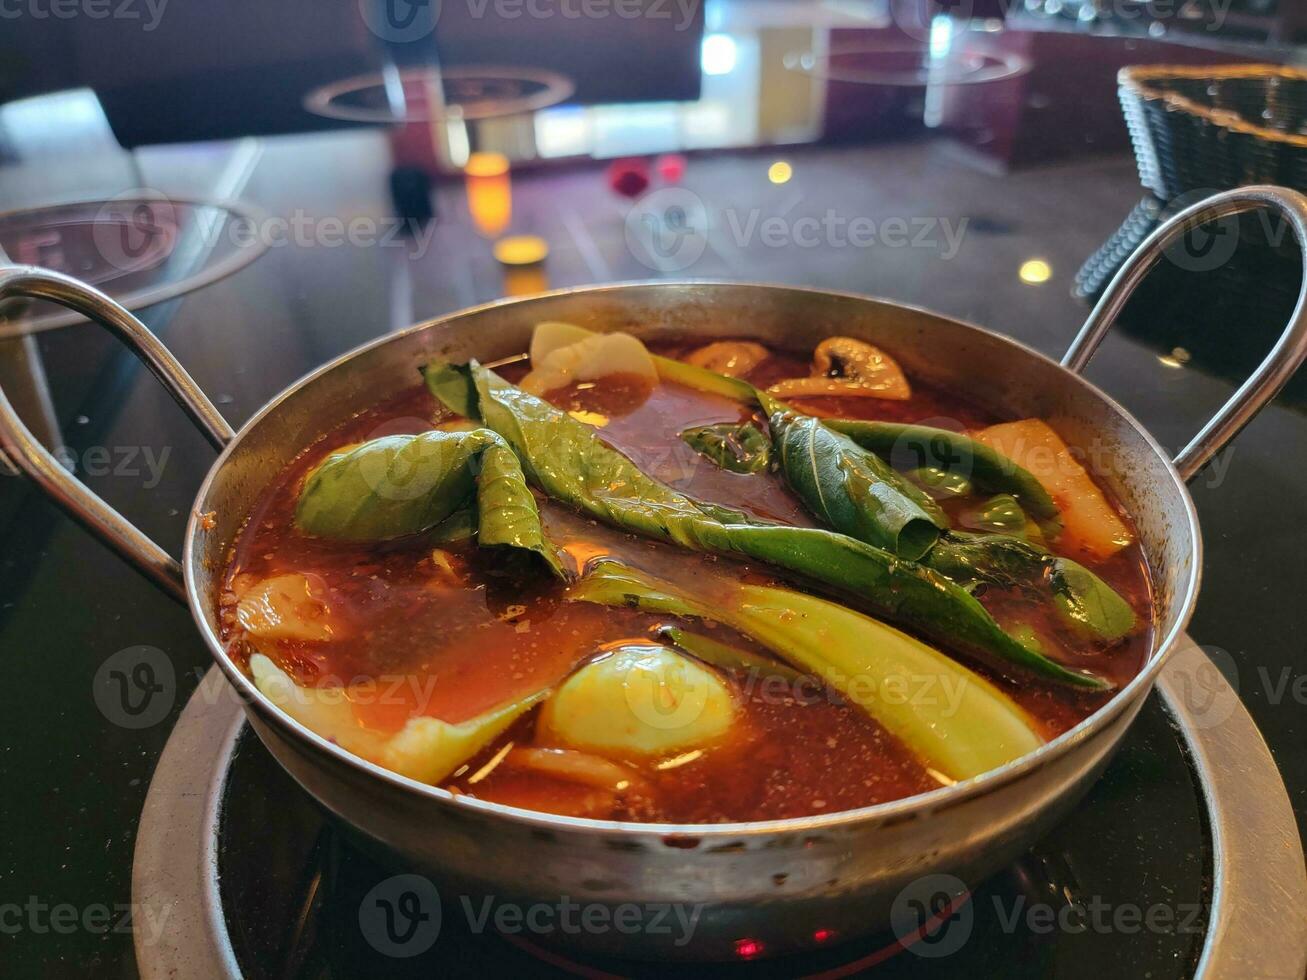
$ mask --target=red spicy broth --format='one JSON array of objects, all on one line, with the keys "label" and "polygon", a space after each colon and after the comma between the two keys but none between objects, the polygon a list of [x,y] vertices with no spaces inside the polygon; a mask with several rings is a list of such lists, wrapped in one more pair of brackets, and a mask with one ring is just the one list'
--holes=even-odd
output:
[{"label": "red spicy broth", "polygon": [[[399,731],[414,716],[427,715],[455,723],[562,680],[578,667],[621,641],[648,642],[654,627],[675,622],[670,617],[564,601],[564,585],[466,542],[433,547],[426,535],[363,545],[311,537],[293,529],[294,502],[305,475],[332,449],[385,434],[423,431],[453,417],[417,386],[369,408],[309,446],[264,492],[234,547],[219,600],[223,635],[233,660],[245,667],[254,648],[236,620],[237,598],[250,584],[288,571],[305,574],[324,597],[334,627],[329,641],[259,640],[258,648],[302,685],[328,687],[382,678],[387,696],[355,705],[358,725],[383,734]],[[585,785],[512,764],[514,749],[538,747],[535,710],[442,784],[468,795],[533,809],[590,817],[682,823],[769,819],[839,811],[897,799],[937,787],[941,781],[866,713],[813,683],[798,690],[765,685],[756,675],[730,677],[740,719],[726,740],[670,759],[618,758],[633,774],[625,792]],[[810,526],[813,520],[778,478],[738,475],[704,462],[677,436],[686,426],[745,419],[750,411],[733,402],[666,382],[651,388],[642,379],[617,377],[552,391],[548,400],[597,427],[598,434],[649,473],[692,495],[787,523]],[[613,530],[537,495],[547,532],[579,564],[590,554],[608,553],[648,572],[694,588],[722,576],[778,584],[771,569],[694,553]],[[811,414],[945,424],[970,429],[1001,421],[970,404],[914,380],[911,401],[835,397],[794,401]],[[1021,704],[1047,738],[1067,730],[1105,703],[1109,695],[1074,691],[1023,675],[1017,682],[981,663],[965,660]],[[1105,651],[1072,645],[1058,656],[1070,665],[1088,667],[1120,684],[1139,672],[1150,648],[1151,626],[1144,626]],[[1143,625],[1152,622],[1147,570],[1137,543],[1098,564],[1081,559],[1131,603]],[[775,353],[749,376],[759,385],[808,373],[807,359]],[[713,623],[692,628],[739,647],[764,652],[748,639]],[[996,616],[1023,599],[989,592],[983,602]],[[512,364],[500,373],[517,380],[526,367]],[[660,351],[675,356],[689,347],[667,346]]]}]

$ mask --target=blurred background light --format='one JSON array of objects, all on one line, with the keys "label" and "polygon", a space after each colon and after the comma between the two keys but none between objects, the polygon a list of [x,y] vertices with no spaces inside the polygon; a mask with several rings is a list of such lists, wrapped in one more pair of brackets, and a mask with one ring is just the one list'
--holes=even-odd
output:
[{"label": "blurred background light", "polygon": [[718,33],[705,35],[701,47],[701,68],[704,74],[712,76],[729,74],[736,67],[737,57],[736,41],[730,35]]},{"label": "blurred background light", "polygon": [[1023,262],[1019,269],[1019,277],[1022,282],[1032,285],[1047,283],[1052,277],[1052,269],[1049,263],[1042,259],[1034,258]]}]

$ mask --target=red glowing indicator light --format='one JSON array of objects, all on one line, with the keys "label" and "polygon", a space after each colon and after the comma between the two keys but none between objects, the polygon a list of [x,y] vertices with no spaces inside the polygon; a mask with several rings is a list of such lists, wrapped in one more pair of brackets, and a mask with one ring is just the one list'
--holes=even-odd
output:
[{"label": "red glowing indicator light", "polygon": [[736,941],[735,948],[737,955],[743,958],[751,958],[760,954],[763,949],[763,945],[760,941],[753,939],[741,939]]},{"label": "red glowing indicator light", "polygon": [[819,929],[814,932],[813,937],[816,942],[826,942],[834,936],[834,931],[829,929]]}]

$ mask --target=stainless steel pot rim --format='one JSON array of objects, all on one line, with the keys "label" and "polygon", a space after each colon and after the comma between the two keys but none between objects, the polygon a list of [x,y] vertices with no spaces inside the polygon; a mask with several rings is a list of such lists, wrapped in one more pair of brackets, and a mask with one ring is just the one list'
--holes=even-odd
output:
[{"label": "stainless steel pot rim", "polygon": [[1003,786],[1062,756],[1103,727],[1150,688],[1189,622],[1201,581],[1202,545],[1196,510],[1184,482],[1167,453],[1131,414],[1091,382],[1031,347],[992,330],[909,304],[850,292],[783,285],[704,279],[684,280],[647,280],[558,289],[528,297],[503,299],[456,311],[368,341],[311,371],[276,395],[245,423],[215,461],[196,495],[196,502],[206,499],[216,476],[249,433],[296,392],[360,354],[402,337],[437,328],[445,323],[494,308],[533,303],[543,298],[617,293],[634,288],[718,287],[781,291],[883,303],[963,325],[1061,369],[1073,382],[1086,388],[1128,422],[1165,465],[1183,506],[1194,549],[1186,580],[1178,590],[1183,596],[1181,614],[1158,643],[1144,669],[1087,719],[1028,755],[968,780],[900,800],[828,814],[774,820],[707,824],[643,823],[560,816],[472,798],[411,779],[360,758],[290,718],[265,697],[228,656],[201,613],[213,597],[200,594],[192,569],[201,516],[194,507],[186,528],[182,563],[191,615],[221,670],[246,704],[287,735],[333,757],[338,762],[419,796],[495,818],[510,820],[546,830],[639,836],[711,838],[804,833],[837,829],[846,825],[920,818]]}]

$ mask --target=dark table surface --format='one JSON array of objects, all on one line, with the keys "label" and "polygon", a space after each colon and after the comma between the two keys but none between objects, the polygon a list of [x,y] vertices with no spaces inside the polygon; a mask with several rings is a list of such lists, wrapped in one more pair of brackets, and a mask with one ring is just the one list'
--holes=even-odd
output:
[{"label": "dark table surface", "polygon": [[[1100,156],[998,174],[943,139],[920,137],[907,141],[695,156],[682,182],[715,217],[707,251],[687,269],[663,268],[628,243],[623,218],[629,203],[609,192],[599,164],[580,164],[516,177],[514,229],[542,235],[551,243],[548,277],[554,287],[664,275],[778,282],[861,292],[924,306],[1011,334],[1048,354],[1059,355],[1087,312],[1068,291],[1073,273],[1141,197],[1130,157]],[[135,828],[152,770],[177,714],[211,661],[187,613],[16,478],[0,478],[0,650],[7,685],[0,710],[0,903],[20,903],[26,928],[0,937],[0,957],[24,974],[134,974],[130,929],[59,929],[42,907],[127,909]],[[274,247],[231,277],[141,313],[236,427],[304,371],[354,346],[410,323],[503,295],[503,280],[486,241],[470,225],[460,184],[446,184],[436,192],[441,219],[426,247],[402,240],[389,247],[293,243]],[[1215,648],[1279,761],[1301,824],[1307,826],[1307,663],[1301,650],[1307,631],[1304,466],[1307,419],[1288,396],[1263,412],[1191,487],[1206,534],[1205,581],[1191,634]],[[152,378],[100,330],[82,325],[3,342],[6,359],[34,358],[44,367],[60,432],[87,484],[167,548],[177,553],[193,496],[212,461],[212,451]],[[351,216],[389,214],[387,141],[378,131],[357,131],[140,153],[137,181],[173,194],[226,191],[275,215]],[[1172,367],[1158,347],[1118,334],[1107,341],[1089,374],[1137,415],[1165,447],[1177,450],[1235,386],[1194,363]],[[829,210],[842,217],[941,219],[967,223],[955,255],[942,240],[934,247],[781,242],[739,232],[750,216],[821,217]],[[143,645],[161,649],[176,667],[165,718],[131,729],[94,697],[97,671],[118,652]],[[1167,337],[1224,330],[1238,346],[1245,323],[1170,322]],[[122,161],[108,156],[81,164],[88,174],[110,174],[92,191],[123,189]],[[42,177],[27,171],[7,184],[25,187],[22,204],[38,204]],[[1031,258],[1047,262],[1052,278],[1030,285],[1017,272]],[[789,183],[769,183],[767,166],[781,155],[794,166]]]}]

